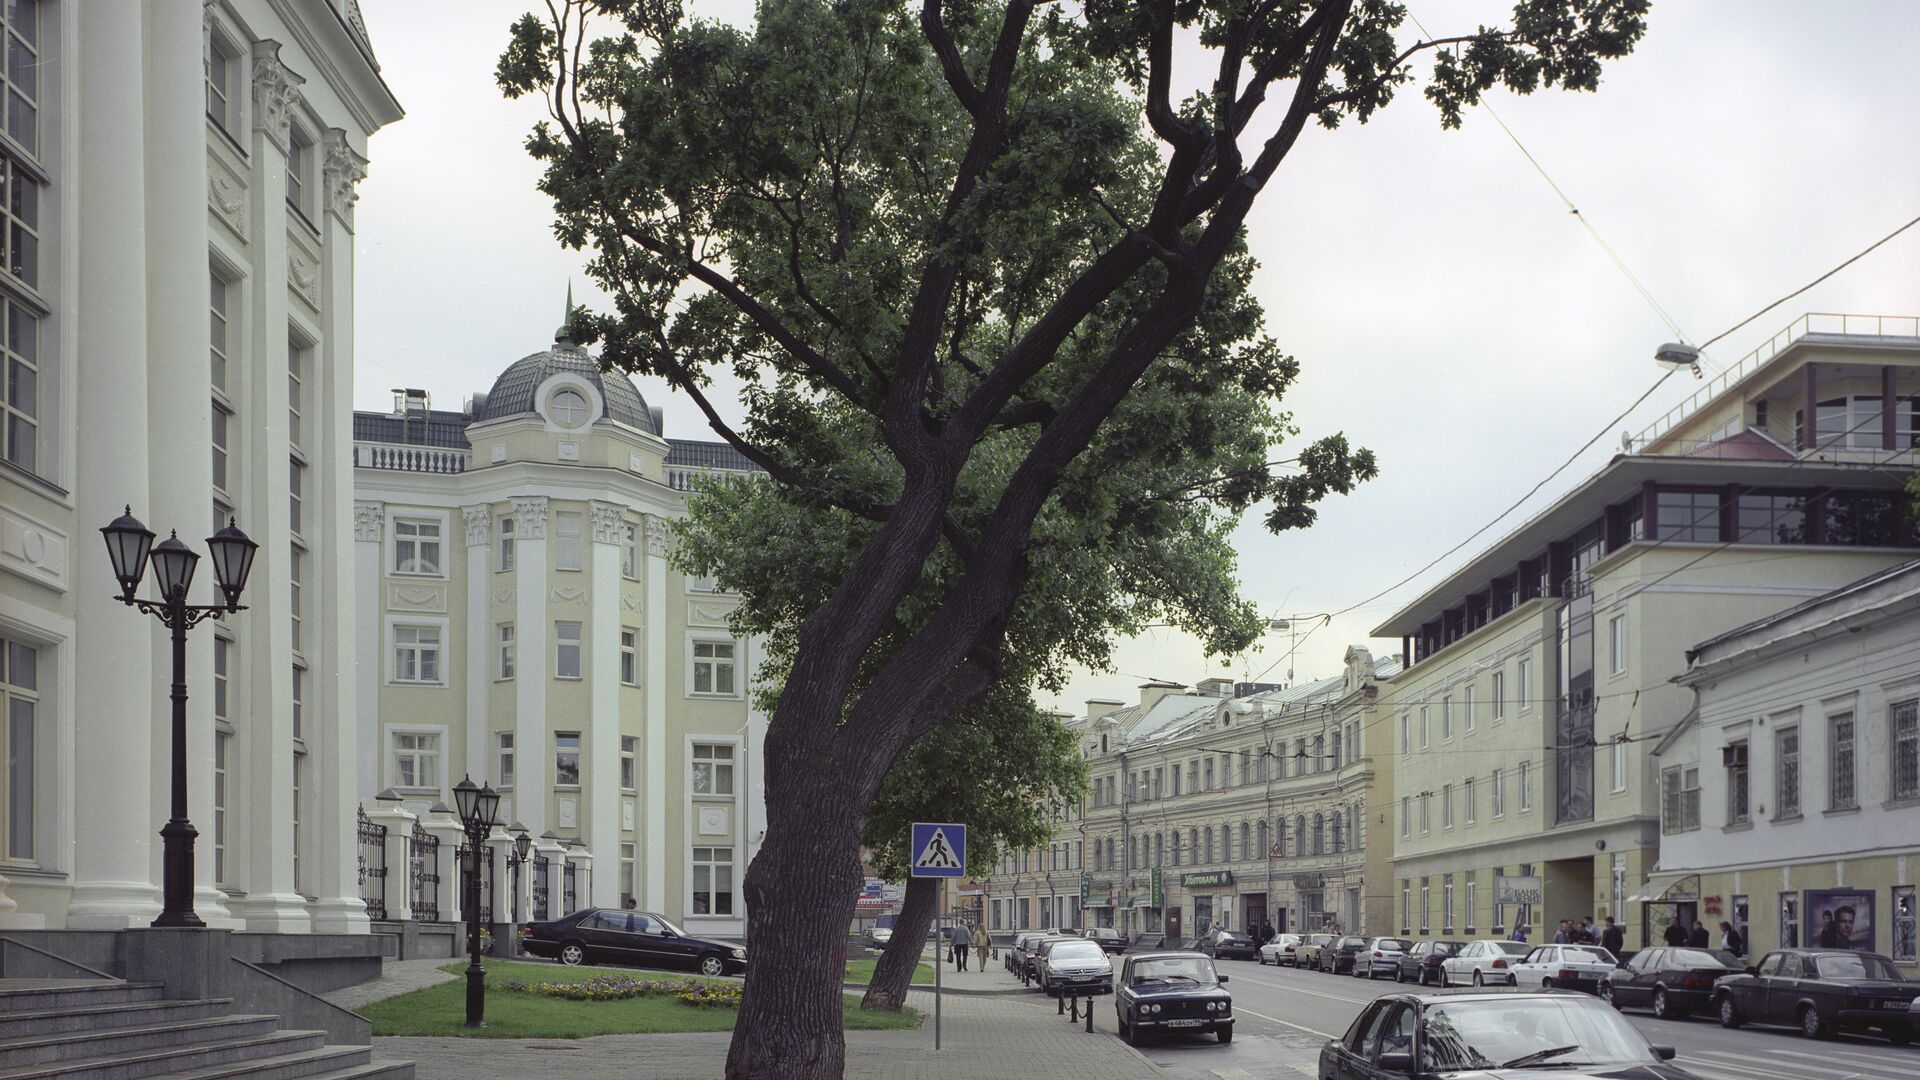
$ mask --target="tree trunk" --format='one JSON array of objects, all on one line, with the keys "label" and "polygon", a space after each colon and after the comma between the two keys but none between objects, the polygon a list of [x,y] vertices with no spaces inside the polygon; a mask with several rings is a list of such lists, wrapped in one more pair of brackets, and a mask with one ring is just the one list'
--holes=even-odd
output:
[{"label": "tree trunk", "polygon": [[[944,881],[930,878],[909,878],[904,901],[890,941],[876,966],[873,977],[861,1004],[861,1008],[898,1011],[902,1006],[935,916],[937,899]],[[934,963],[940,963],[943,956],[941,943],[935,940]]]}]

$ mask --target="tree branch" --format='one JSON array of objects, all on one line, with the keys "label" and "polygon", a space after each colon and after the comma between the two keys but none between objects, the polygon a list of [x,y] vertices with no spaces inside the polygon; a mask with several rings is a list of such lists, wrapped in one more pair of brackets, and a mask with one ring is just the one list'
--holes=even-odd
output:
[{"label": "tree branch", "polygon": [[922,32],[933,48],[946,79],[964,109],[978,120],[980,116],[980,92],[973,82],[951,36],[943,25],[940,0],[924,0],[919,20]]}]

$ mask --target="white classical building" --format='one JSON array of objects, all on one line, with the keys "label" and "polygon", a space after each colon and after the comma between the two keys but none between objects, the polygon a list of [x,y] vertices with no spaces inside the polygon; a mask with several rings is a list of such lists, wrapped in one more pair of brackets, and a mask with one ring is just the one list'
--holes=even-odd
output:
[{"label": "white classical building", "polygon": [[[400,118],[352,0],[212,0],[202,3],[24,0],[0,10],[6,106],[0,132],[6,242],[0,284],[6,378],[0,382],[0,696],[6,729],[0,744],[0,929],[112,929],[147,925],[160,910],[161,824],[169,815],[169,637],[157,621],[119,604],[98,531],[126,507],[162,536],[175,529],[195,550],[229,515],[262,546],[240,613],[194,631],[188,651],[190,816],[198,829],[195,908],[210,925],[279,932],[365,932],[352,825],[356,791],[354,631],[346,604],[353,582],[351,444],[355,190],[370,133]],[[203,564],[191,600],[211,602],[214,576]]]},{"label": "white classical building", "polygon": [[[602,372],[588,351],[568,340],[563,329],[552,346],[514,362],[460,411],[433,410],[423,391],[399,391],[393,413],[356,413],[354,457],[360,794],[375,825],[452,833],[449,817],[431,813],[465,774],[502,791],[502,821],[522,823],[536,840],[531,864],[517,872],[505,862],[510,838],[496,835],[490,875],[520,890],[511,913],[488,892],[482,906],[494,923],[553,917],[585,905],[616,906],[629,899],[700,934],[743,937],[746,918],[738,884],[765,828],[760,752],[767,720],[747,696],[761,643],[728,630],[736,599],[669,566],[667,520],[684,515],[687,489],[697,474],[745,475],[752,466],[724,444],[666,439],[661,419],[627,378]],[[394,921],[419,916],[409,905],[433,899],[417,879],[401,891],[396,877],[400,848],[390,843],[385,891],[368,899]],[[451,917],[450,862],[442,860],[438,916]]]}]

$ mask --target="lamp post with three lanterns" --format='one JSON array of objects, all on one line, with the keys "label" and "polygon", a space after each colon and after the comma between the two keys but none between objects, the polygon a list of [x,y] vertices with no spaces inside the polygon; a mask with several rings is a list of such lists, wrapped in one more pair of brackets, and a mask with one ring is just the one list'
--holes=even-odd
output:
[{"label": "lamp post with three lanterns", "polygon": [[456,809],[467,837],[463,870],[465,877],[466,914],[468,918],[470,965],[466,971],[467,985],[465,1026],[470,1028],[484,1027],[484,969],[481,962],[480,898],[481,892],[482,846],[498,822],[500,794],[488,785],[475,785],[469,775],[453,788]]}]

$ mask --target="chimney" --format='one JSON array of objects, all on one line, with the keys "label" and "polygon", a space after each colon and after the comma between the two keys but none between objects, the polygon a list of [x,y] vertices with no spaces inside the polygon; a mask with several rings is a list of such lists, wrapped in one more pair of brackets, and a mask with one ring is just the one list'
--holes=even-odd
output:
[{"label": "chimney", "polygon": [[1177,683],[1165,681],[1155,681],[1140,685],[1140,705],[1143,711],[1150,709],[1160,700],[1171,693],[1186,690],[1186,685]]},{"label": "chimney", "polygon": [[1123,707],[1124,703],[1115,699],[1106,699],[1096,698],[1086,700],[1087,709],[1086,714],[1087,719],[1092,720]]}]

